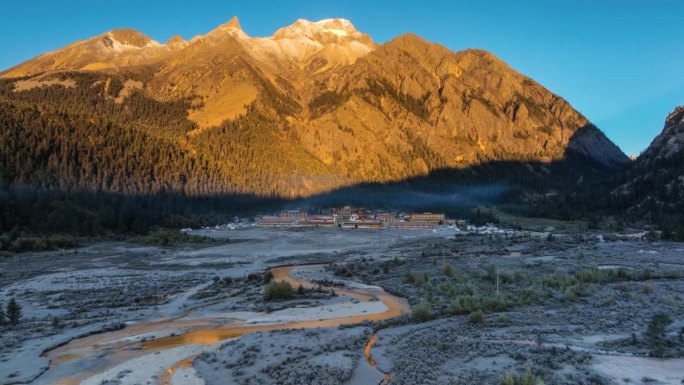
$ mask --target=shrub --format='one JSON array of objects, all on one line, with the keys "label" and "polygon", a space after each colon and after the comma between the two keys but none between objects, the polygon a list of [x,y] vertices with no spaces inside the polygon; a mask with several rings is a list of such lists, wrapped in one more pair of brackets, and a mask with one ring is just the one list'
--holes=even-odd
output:
[{"label": "shrub", "polygon": [[644,338],[650,347],[650,355],[656,357],[661,357],[664,355],[665,349],[667,343],[666,338],[666,328],[673,322],[669,315],[662,313],[657,313],[651,317],[650,321],[644,334]]},{"label": "shrub", "polygon": [[264,293],[264,299],[270,301],[274,301],[285,300],[293,298],[294,294],[293,289],[290,283],[283,281],[279,282],[271,281],[266,287]]},{"label": "shrub", "polygon": [[569,288],[565,290],[564,297],[567,301],[574,302],[577,300],[577,295],[571,286]]},{"label": "shrub", "polygon": [[651,270],[650,269],[646,269],[642,271],[640,277],[641,280],[649,280],[653,278],[653,274]]},{"label": "shrub", "polygon": [[442,270],[445,276],[452,277],[454,273],[454,270],[452,266],[448,264],[444,265],[444,266]]},{"label": "shrub", "polygon": [[418,321],[423,322],[430,321],[428,320],[432,319],[432,315],[430,307],[428,303],[426,302],[422,302],[417,305],[413,307],[412,311],[414,316]]},{"label": "shrub", "polygon": [[471,295],[462,295],[457,297],[450,308],[450,312],[455,315],[462,314],[466,314],[472,311],[481,307],[481,299],[479,296]]},{"label": "shrub", "polygon": [[429,281],[429,278],[428,273],[424,272],[422,273],[416,274],[414,277],[414,284],[419,287],[423,286],[425,284]]},{"label": "shrub", "polygon": [[469,318],[469,322],[473,324],[484,324],[485,322],[485,314],[481,310],[477,310],[475,311],[470,313]]},{"label": "shrub", "polygon": [[496,282],[497,276],[497,269],[495,265],[491,264],[490,264],[486,266],[486,277],[489,281],[494,282]]},{"label": "shrub", "polygon": [[515,373],[507,373],[502,376],[500,383],[502,385],[543,385],[544,383],[541,377],[536,376],[532,374],[531,370],[528,367],[525,372],[519,375]]}]

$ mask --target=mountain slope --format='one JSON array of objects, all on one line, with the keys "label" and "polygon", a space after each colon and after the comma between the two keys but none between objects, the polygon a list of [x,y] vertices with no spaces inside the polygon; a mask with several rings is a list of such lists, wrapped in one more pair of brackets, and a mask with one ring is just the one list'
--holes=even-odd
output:
[{"label": "mountain slope", "polygon": [[666,118],[663,130],[637,159],[625,178],[625,182],[616,190],[615,194],[628,202],[628,212],[635,217],[647,218],[661,225],[667,237],[684,240],[684,106],[679,106]]},{"label": "mountain slope", "polygon": [[[670,162],[678,166],[684,166],[684,164],[677,162],[673,162],[673,159],[680,156],[684,153],[684,106],[679,106],[666,117],[662,132],[654,139],[645,152],[639,156],[636,164],[638,169],[656,168],[660,164],[664,162]],[[680,167],[675,170],[679,175],[683,175],[684,168]]]},{"label": "mountain slope", "polygon": [[593,183],[589,183],[576,190],[567,190],[555,197],[535,201],[528,209],[530,215],[571,219],[585,219],[596,227],[602,222],[619,229],[626,222],[658,225],[663,232],[663,238],[679,240],[684,240],[684,106],[676,108],[666,119],[663,130],[642,154],[626,168]]},{"label": "mountain slope", "polygon": [[[0,99],[13,131],[8,141],[21,141],[21,148],[42,153],[28,166],[6,146],[2,151],[6,166],[0,176],[9,185],[29,184],[138,194],[163,190],[195,195],[232,192],[285,197],[306,196],[350,185],[367,182],[392,182],[428,175],[440,170],[467,170],[473,166],[518,163],[535,164],[527,170],[543,185],[546,180],[554,186],[604,174],[627,164],[627,157],[583,116],[562,99],[484,50],[452,51],[413,35],[403,35],[379,46],[344,19],[331,19],[314,22],[300,20],[268,37],[249,37],[236,18],[212,31],[187,41],[173,39],[163,46],[136,31],[113,31],[44,55],[0,73]],[[109,145],[82,131],[86,137],[56,169],[53,160],[61,149],[44,143],[67,140],[59,130],[46,131],[53,137],[40,140],[28,115],[53,120],[65,116],[81,125],[91,124],[108,131],[126,130],[118,146],[133,149],[145,137],[176,149],[166,153],[135,154],[132,150],[121,153],[119,162],[99,155],[111,151]],[[148,181],[113,182],[123,175]],[[160,172],[161,164],[174,169]]]},{"label": "mountain slope", "polygon": [[[321,94],[338,102],[318,107],[319,115],[306,125],[309,131],[307,147],[323,156],[341,140],[349,147],[360,148],[358,158],[375,158],[376,164],[368,166],[371,173],[385,159],[404,165],[406,174],[421,173],[440,167],[462,168],[489,161],[534,161],[549,162],[563,159],[573,136],[580,129],[594,133],[573,138],[573,148],[607,166],[618,166],[626,164],[626,156],[565,101],[514,70],[490,53],[479,50],[469,50],[455,53],[413,35],[404,35],[385,44],[351,66],[319,76],[316,80],[327,85]],[[430,151],[428,156],[413,155],[418,144]],[[341,125],[350,131],[346,136],[335,131]],[[592,146],[610,151],[601,153],[587,150]],[[357,168],[356,164],[350,164],[345,171]]]},{"label": "mountain slope", "polygon": [[34,75],[49,71],[68,70],[94,70],[115,69],[122,66],[132,66],[153,63],[184,47],[186,43],[178,37],[172,39],[166,44],[160,44],[138,31],[130,29],[117,29],[83,41],[76,42],[58,50],[46,53],[24,63],[18,65],[0,73],[0,77],[16,77]]}]

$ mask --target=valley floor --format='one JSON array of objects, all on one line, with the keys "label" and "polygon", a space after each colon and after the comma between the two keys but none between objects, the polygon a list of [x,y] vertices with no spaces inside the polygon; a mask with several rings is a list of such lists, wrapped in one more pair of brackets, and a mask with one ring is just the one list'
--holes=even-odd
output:
[{"label": "valley floor", "polygon": [[[14,296],[23,308],[23,319],[17,327],[0,326],[0,384],[21,383],[46,384],[379,384],[384,378],[392,384],[515,384],[527,379],[552,384],[681,384],[684,373],[684,349],[680,330],[684,330],[684,245],[628,239],[609,241],[597,234],[569,233],[553,234],[517,232],[504,235],[457,234],[445,226],[435,230],[251,229],[217,232],[196,232],[217,238],[214,244],[153,247],[121,242],[99,242],[75,250],[15,255],[0,260],[0,302]],[[660,312],[671,317],[660,353],[670,358],[651,358],[655,345],[644,336],[649,320]],[[268,268],[276,281],[287,280],[296,288],[293,299],[267,302],[262,295],[269,279]]]}]

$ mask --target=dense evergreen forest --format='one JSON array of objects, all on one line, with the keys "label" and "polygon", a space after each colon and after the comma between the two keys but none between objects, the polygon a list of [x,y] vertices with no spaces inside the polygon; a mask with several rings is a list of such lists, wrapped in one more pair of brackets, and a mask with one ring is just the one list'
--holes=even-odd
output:
[{"label": "dense evergreen forest", "polygon": [[78,85],[72,88],[60,86],[40,87],[15,93],[11,82],[0,80],[0,179],[13,186],[55,187],[65,190],[100,191],[127,194],[152,194],[170,192],[193,196],[253,192],[261,196],[271,196],[275,193],[274,169],[291,166],[271,154],[260,151],[263,142],[278,142],[278,125],[255,112],[225,124],[218,130],[195,136],[190,140],[185,134],[197,127],[186,118],[190,104],[182,101],[159,102],[136,91],[122,103],[116,103],[113,97],[119,92],[112,82],[97,81],[94,74],[69,74],[78,81]]},{"label": "dense evergreen forest", "polygon": [[174,194],[143,195],[135,196],[107,193],[77,192],[64,192],[56,189],[12,188],[0,188],[0,228],[3,232],[24,233],[46,233],[69,234],[80,236],[104,235],[110,233],[137,234],[145,234],[152,228],[159,226],[172,228],[195,227],[210,225],[232,220],[234,215],[252,215],[259,212],[273,210],[283,204],[282,200],[260,198],[247,195],[231,195],[199,197],[190,197]]},{"label": "dense evergreen forest", "polygon": [[[14,92],[13,82],[0,80],[0,231],[15,236],[30,233],[62,233],[86,236],[113,233],[141,234],[156,226],[183,227],[213,224],[231,219],[233,215],[254,214],[257,209],[267,211],[282,200],[267,192],[261,194],[243,193],[258,185],[265,185],[264,180],[243,178],[237,170],[256,166],[263,159],[242,156],[256,131],[269,132],[270,128],[256,113],[226,124],[215,134],[202,134],[195,138],[199,151],[187,143],[185,134],[197,127],[186,118],[190,104],[185,101],[159,102],[134,91],[122,104],[114,101],[122,86],[116,77],[100,79],[100,75],[85,73],[69,73],[68,78],[78,80],[75,87],[53,86]],[[273,157],[264,167],[288,167]],[[275,140],[266,134],[263,140]]]},{"label": "dense evergreen forest", "polygon": [[612,217],[616,219],[618,229],[630,224],[656,224],[662,231],[662,238],[671,240],[684,241],[684,190],[681,183],[677,183],[684,174],[684,153],[680,152],[674,156],[666,159],[659,159],[645,170],[639,163],[634,164],[628,169],[611,177],[585,185],[580,188],[563,192],[547,198],[543,198],[524,206],[520,205],[514,210],[520,214],[562,219],[587,219],[592,226],[598,226],[604,217]]}]

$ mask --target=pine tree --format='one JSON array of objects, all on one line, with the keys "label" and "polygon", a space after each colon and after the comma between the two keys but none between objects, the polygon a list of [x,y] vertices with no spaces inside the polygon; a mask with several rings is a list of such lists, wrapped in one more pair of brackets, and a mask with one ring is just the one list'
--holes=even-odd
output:
[{"label": "pine tree", "polygon": [[21,307],[14,298],[11,298],[8,303],[7,308],[7,316],[11,325],[16,326],[19,322],[22,315],[21,311]]}]

